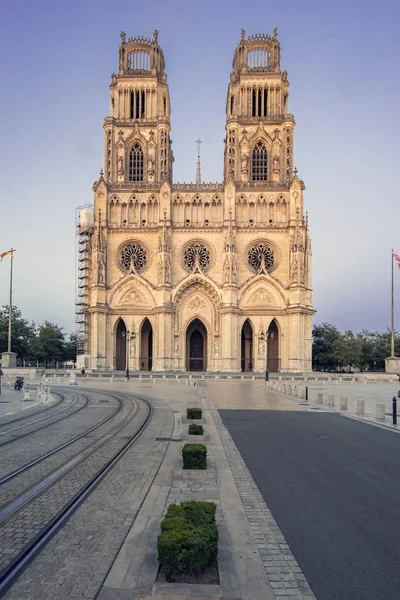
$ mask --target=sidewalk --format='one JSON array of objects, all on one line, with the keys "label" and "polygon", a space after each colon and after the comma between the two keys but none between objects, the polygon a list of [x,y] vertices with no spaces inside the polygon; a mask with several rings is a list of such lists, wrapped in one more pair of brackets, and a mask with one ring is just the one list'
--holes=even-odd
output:
[{"label": "sidewalk", "polygon": [[[163,398],[173,412],[174,428],[166,455],[152,486],[98,595],[98,600],[149,600],[154,597],[163,600],[211,599],[240,600],[274,600],[278,599],[310,600],[314,597],[298,565],[220,417],[211,393],[203,386],[139,385],[129,382],[124,389],[140,398],[141,394],[155,398]],[[217,502],[217,519],[220,536],[218,568],[219,572],[219,585],[163,583],[156,581],[158,571],[157,552],[157,538],[160,532],[160,524],[169,504],[193,499]],[[204,441],[208,449],[208,471],[182,471],[181,447],[190,438],[187,434],[186,410],[187,406],[202,406],[205,432]],[[296,402],[284,401],[293,410],[298,410]],[[279,399],[275,394],[270,393],[274,403]],[[117,386],[123,390],[123,383]]]}]

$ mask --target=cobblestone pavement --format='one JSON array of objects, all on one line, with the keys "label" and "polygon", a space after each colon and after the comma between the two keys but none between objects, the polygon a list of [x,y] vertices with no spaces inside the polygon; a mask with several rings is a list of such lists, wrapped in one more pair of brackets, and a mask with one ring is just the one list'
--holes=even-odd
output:
[{"label": "cobblestone pavement", "polygon": [[34,415],[30,418],[14,423],[5,424],[0,431],[0,444],[4,444],[28,433],[33,433],[43,427],[57,421],[68,417],[75,414],[85,403],[83,398],[78,398],[76,394],[68,394],[62,402],[57,406],[48,411],[44,411],[42,414]]},{"label": "cobblestone pavement", "polygon": [[[95,451],[91,448],[87,450],[87,457],[43,492],[0,523],[0,570],[4,569],[21,551],[24,547],[34,539],[44,528],[82,488],[98,471],[101,467],[121,449],[126,443],[127,438],[133,436],[147,417],[148,407],[143,403],[139,403],[139,409],[135,417],[126,424],[120,431],[113,435]],[[125,402],[133,406],[132,400],[125,399]]]},{"label": "cobblestone pavement", "polygon": [[[119,409],[119,402],[115,399],[100,393],[86,392],[89,399],[88,407],[78,415],[70,418],[69,422],[62,421],[49,429],[43,431],[38,439],[30,440],[28,450],[26,446],[26,440],[22,440],[16,449],[17,442],[0,449],[0,463],[3,463],[7,473],[11,472],[31,460],[42,455],[57,446],[70,440],[114,413],[118,412],[105,423],[96,429],[70,445],[66,448],[58,452],[1,486],[0,509],[37,483],[69,460],[78,453],[82,452],[126,417],[131,407],[126,403]],[[109,404],[99,404],[104,400]]]},{"label": "cobblestone pavement", "polygon": [[[212,407],[211,412],[245,511],[269,581],[277,599],[310,600],[315,598],[309,586],[303,573],[291,551],[272,514],[268,508],[235,444],[223,423],[218,411]],[[208,399],[211,407],[215,404],[212,396],[205,389],[204,394]],[[272,399],[273,404],[277,401]],[[231,396],[235,395],[231,391]]]},{"label": "cobblestone pavement", "polygon": [[168,443],[156,438],[168,438],[172,435],[173,419],[171,411],[162,401],[151,401],[154,411],[152,419],[140,437],[87,499],[76,511],[67,523],[52,539],[43,550],[24,571],[14,585],[5,595],[5,600],[63,600],[75,598],[94,599],[111,566],[116,554],[124,540],[133,521],[145,498],[164,456]]}]

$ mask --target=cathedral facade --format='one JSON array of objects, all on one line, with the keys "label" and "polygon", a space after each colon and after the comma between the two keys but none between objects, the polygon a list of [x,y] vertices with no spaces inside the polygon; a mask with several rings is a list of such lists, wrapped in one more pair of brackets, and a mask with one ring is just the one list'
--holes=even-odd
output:
[{"label": "cathedral facade", "polygon": [[78,310],[83,340],[82,366],[106,370],[234,372],[247,371],[303,372],[311,369],[312,324],[311,251],[307,220],[303,204],[304,183],[298,178],[293,159],[295,117],[288,112],[289,82],[287,73],[280,68],[280,46],[275,29],[272,35],[258,34],[246,37],[244,30],[234,54],[226,101],[226,134],[224,156],[224,177],[221,183],[201,183],[198,172],[197,183],[173,183],[173,157],[170,134],[171,106],[163,53],[155,30],[152,38],[128,38],[122,31],[119,52],[118,74],[112,74],[110,89],[110,115],[104,120],[104,168],[94,186],[94,209],[81,210],[79,228],[79,287]]}]

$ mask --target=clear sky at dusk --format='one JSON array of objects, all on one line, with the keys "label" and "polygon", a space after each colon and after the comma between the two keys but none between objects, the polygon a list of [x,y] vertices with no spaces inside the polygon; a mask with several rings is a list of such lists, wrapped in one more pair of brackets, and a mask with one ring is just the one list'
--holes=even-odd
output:
[{"label": "clear sky at dusk", "polygon": [[[41,322],[46,319],[60,323],[68,332],[74,329],[75,269],[75,206],[92,201],[92,185],[103,165],[103,118],[108,115],[110,74],[117,69],[119,34],[151,36],[155,28],[165,55],[171,99],[174,181],[194,181],[196,168],[196,138],[202,137],[202,175],[204,181],[222,181],[226,93],[234,50],[243,27],[247,34],[277,30],[282,50],[281,68],[288,70],[290,85],[289,111],[295,115],[295,162],[306,185],[305,202],[309,214],[313,251],[313,287],[316,324],[326,320],[342,328],[382,330],[390,325],[390,247],[400,254],[400,193],[395,183],[399,168],[399,109],[400,3],[395,0],[335,0],[288,0],[280,2],[229,0],[79,0],[0,0],[0,57],[2,84],[0,99],[1,140],[0,153],[0,252],[16,247],[14,301],[27,319]],[[8,302],[9,258],[0,263],[0,306]],[[400,330],[400,274],[396,266],[397,324]]]}]

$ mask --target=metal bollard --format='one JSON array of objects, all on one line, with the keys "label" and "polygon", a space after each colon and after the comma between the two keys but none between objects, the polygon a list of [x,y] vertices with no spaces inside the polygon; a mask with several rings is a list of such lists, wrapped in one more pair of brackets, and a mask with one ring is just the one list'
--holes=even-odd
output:
[{"label": "metal bollard", "polygon": [[385,418],[385,404],[383,403],[377,403],[376,406],[376,418],[382,420],[386,419]]},{"label": "metal bollard", "polygon": [[341,401],[340,408],[342,410],[347,410],[348,408],[348,401],[347,397],[342,397],[340,403]]},{"label": "metal bollard", "polygon": [[364,415],[364,400],[357,400],[357,405],[356,414],[360,416]]},{"label": "metal bollard", "polygon": [[308,401],[308,386],[306,386],[305,389],[305,400]]},{"label": "metal bollard", "polygon": [[323,402],[323,395],[322,393],[318,393],[317,398],[317,403],[322,404]]},{"label": "metal bollard", "polygon": [[397,424],[397,400],[396,396],[394,396],[392,402],[392,419],[393,424]]}]

